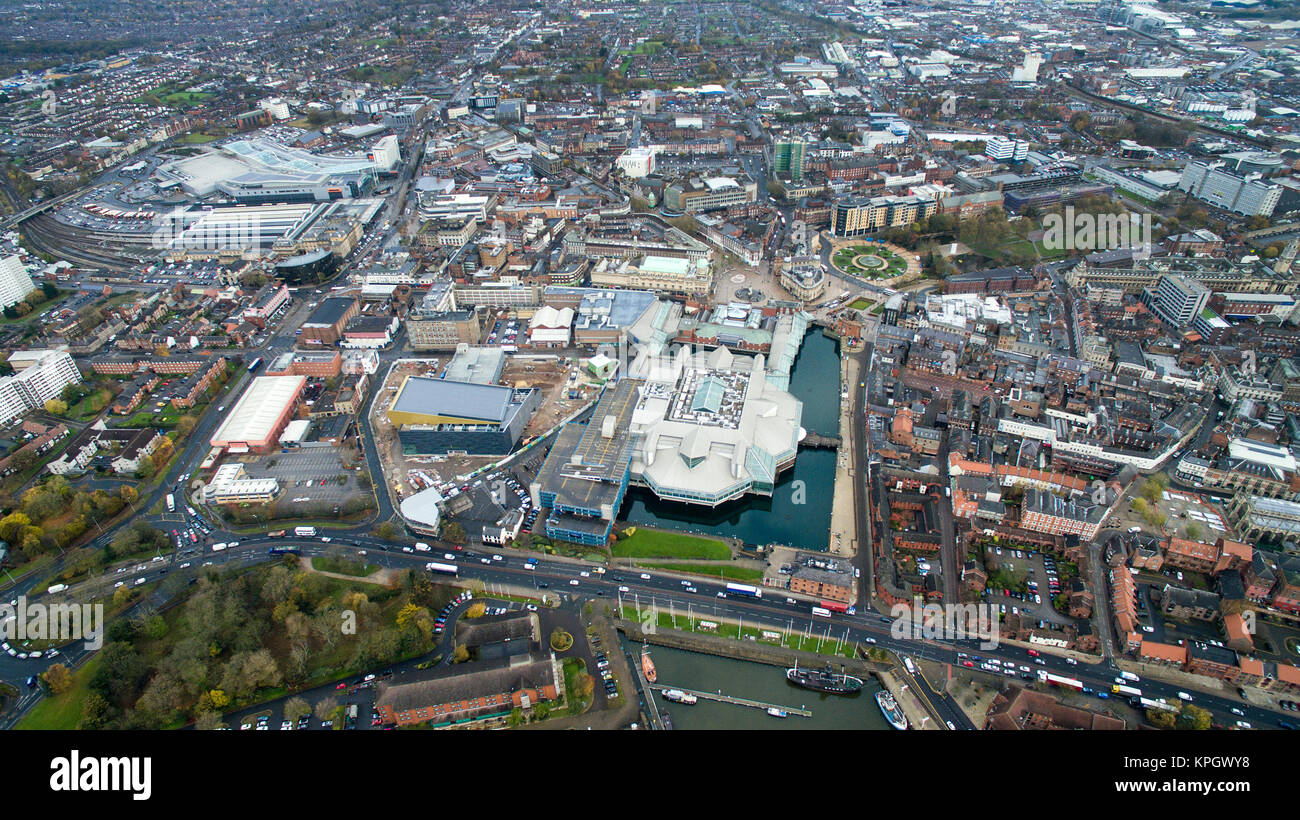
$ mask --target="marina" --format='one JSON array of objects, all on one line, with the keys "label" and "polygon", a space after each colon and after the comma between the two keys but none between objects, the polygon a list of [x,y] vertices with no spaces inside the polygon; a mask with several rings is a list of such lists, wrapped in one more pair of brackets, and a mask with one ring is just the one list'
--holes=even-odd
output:
[{"label": "marina", "polygon": [[[786,680],[784,667],[657,645],[652,648],[660,685],[645,683],[638,663],[634,665],[643,710],[648,724],[660,728],[663,710],[671,709],[671,720],[676,731],[761,729],[768,731],[820,729],[831,730],[890,730],[890,725],[875,704],[860,697],[822,693],[797,687]],[[662,695],[655,695],[653,689],[672,689],[697,696],[696,704],[666,702]],[[796,719],[780,719],[766,713],[767,708],[775,707],[790,712],[790,705],[809,713]],[[717,697],[719,690],[728,696],[762,704],[762,708],[739,705]],[[621,643],[633,659],[638,657],[641,644],[624,638]],[[864,681],[863,693],[874,696],[881,686],[872,676]]]}]

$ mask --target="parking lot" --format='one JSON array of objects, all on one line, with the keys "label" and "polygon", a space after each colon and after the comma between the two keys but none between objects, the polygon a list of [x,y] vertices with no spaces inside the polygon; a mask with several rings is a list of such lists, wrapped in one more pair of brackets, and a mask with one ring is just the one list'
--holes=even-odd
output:
[{"label": "parking lot", "polygon": [[1032,550],[1026,550],[1010,547],[992,546],[987,550],[986,561],[989,571],[989,584],[985,592],[986,600],[991,604],[999,607],[1000,614],[1020,614],[1035,620],[1063,624],[1071,623],[1073,619],[1055,609],[1052,600],[1067,589],[1067,581],[1062,578],[1061,569],[1055,557]]},{"label": "parking lot", "polygon": [[243,463],[251,478],[273,477],[279,481],[281,494],[274,504],[278,513],[290,516],[323,512],[332,513],[353,498],[370,499],[370,491],[357,483],[358,471],[345,467],[341,450],[331,447],[304,447],[268,455],[245,457]]}]

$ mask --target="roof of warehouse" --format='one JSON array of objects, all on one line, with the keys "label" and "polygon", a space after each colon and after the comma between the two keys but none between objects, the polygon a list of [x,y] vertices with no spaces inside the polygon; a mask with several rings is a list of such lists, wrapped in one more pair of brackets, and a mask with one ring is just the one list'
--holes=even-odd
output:
[{"label": "roof of warehouse", "polygon": [[505,420],[514,391],[509,387],[461,382],[412,376],[405,380],[393,405],[390,412],[404,412],[481,419],[499,423]]},{"label": "roof of warehouse", "polygon": [[286,406],[297,398],[306,382],[306,376],[262,376],[254,379],[213,435],[211,441],[215,447],[220,442],[253,442],[265,440],[269,437]]}]

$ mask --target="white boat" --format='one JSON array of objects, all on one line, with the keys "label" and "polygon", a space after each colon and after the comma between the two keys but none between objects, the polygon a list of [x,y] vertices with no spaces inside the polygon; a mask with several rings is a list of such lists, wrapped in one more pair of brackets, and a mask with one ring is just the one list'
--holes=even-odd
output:
[{"label": "white boat", "polygon": [[895,729],[904,730],[908,729],[908,721],[902,710],[896,702],[891,692],[887,690],[882,690],[876,693],[876,699],[881,710],[888,721]]},{"label": "white boat", "polygon": [[689,705],[694,705],[698,700],[697,696],[682,691],[677,689],[669,689],[660,691],[665,700],[667,701]]},{"label": "white boat", "polygon": [[786,718],[788,715],[787,711],[774,706],[766,709],[768,715],[779,718]]}]

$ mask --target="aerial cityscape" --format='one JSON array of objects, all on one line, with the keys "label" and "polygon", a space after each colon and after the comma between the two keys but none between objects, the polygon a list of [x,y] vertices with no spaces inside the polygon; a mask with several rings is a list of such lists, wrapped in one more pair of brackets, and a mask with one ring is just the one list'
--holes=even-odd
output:
[{"label": "aerial cityscape", "polygon": [[638,0],[143,3],[138,0],[0,1],[0,533],[0,728],[51,730],[880,730],[1287,730],[1300,724],[1300,10],[1279,0]]}]

